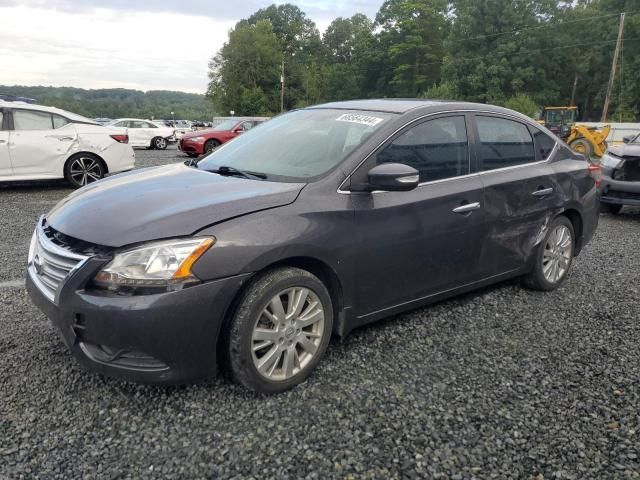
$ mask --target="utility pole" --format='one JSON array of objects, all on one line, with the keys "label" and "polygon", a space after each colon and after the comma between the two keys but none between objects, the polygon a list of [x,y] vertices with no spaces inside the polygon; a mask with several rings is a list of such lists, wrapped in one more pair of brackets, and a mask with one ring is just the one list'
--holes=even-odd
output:
[{"label": "utility pole", "polygon": [[575,106],[575,101],[577,86],[578,81],[578,77],[579,76],[575,75],[572,92],[571,101],[569,105],[570,106]]},{"label": "utility pole", "polygon": [[285,79],[284,75],[285,73],[285,69],[284,71],[285,66],[284,57],[282,61],[281,76],[280,80],[281,84],[280,105],[281,112],[284,112],[284,97],[285,83]]},{"label": "utility pole", "polygon": [[608,110],[611,96],[614,84],[617,67],[618,58],[622,42],[625,18],[625,14],[626,13],[622,12],[620,18],[619,31],[613,58],[612,67],[608,84],[601,120],[601,122],[607,122]]}]

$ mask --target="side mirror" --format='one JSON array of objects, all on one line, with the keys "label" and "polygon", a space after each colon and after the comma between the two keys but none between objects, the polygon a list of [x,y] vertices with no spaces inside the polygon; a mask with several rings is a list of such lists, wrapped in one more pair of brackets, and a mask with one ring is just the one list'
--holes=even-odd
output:
[{"label": "side mirror", "polygon": [[372,168],[368,173],[368,190],[372,191],[376,190],[387,191],[409,191],[415,189],[420,182],[419,173],[416,169],[407,165],[398,163],[385,163]]},{"label": "side mirror", "polygon": [[635,135],[628,135],[630,136],[626,136],[622,138],[623,143],[628,144],[632,142],[635,137]]}]

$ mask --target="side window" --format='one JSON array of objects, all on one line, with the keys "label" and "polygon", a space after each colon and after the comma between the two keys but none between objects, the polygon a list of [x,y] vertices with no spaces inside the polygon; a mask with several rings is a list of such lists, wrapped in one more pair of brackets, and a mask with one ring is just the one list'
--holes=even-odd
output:
[{"label": "side window", "polygon": [[419,171],[421,183],[465,175],[469,173],[469,160],[467,135],[464,116],[453,116],[440,118],[424,122],[409,129],[378,153],[377,158],[377,164],[388,163],[402,163],[413,167]]},{"label": "side window", "polygon": [[58,115],[52,114],[53,124],[53,128],[55,129],[60,128],[64,126],[70,122],[67,119],[63,117]]},{"label": "side window", "polygon": [[122,127],[127,128],[129,127],[130,122],[126,121],[119,121],[121,122],[117,122],[114,126],[118,127]]},{"label": "side window", "polygon": [[52,119],[51,114],[43,112],[27,110],[13,110],[14,130],[20,130],[24,131],[29,130],[48,130],[52,129]]},{"label": "side window", "polygon": [[480,145],[480,152],[481,170],[485,171],[514,166],[534,162],[535,158],[535,153],[533,140],[527,128],[524,124],[514,121],[501,118],[484,116],[476,116]]},{"label": "side window", "polygon": [[157,126],[149,122],[139,122],[142,124],[143,128],[158,128]]},{"label": "side window", "polygon": [[147,122],[137,121],[130,121],[129,124],[129,128],[145,128],[145,123]]},{"label": "side window", "polygon": [[254,127],[254,123],[249,121],[248,122],[244,122],[242,125],[242,130],[246,132],[247,131]]},{"label": "side window", "polygon": [[536,128],[533,128],[533,132],[536,151],[538,152],[539,156],[538,158],[541,160],[547,159],[555,147],[556,141],[540,130]]},{"label": "side window", "polygon": [[4,115],[2,111],[0,111],[0,130],[2,130],[4,126]]}]

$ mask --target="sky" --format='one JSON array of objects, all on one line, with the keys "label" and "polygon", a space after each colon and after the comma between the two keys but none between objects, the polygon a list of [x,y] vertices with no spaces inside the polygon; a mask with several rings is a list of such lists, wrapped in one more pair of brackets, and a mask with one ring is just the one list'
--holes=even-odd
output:
[{"label": "sky", "polygon": [[[130,88],[142,90],[176,90],[204,94],[207,84],[207,65],[209,60],[222,46],[227,39],[228,32],[240,18],[246,18],[259,9],[282,1],[235,0],[103,0],[0,0],[0,85],[45,85],[87,88]],[[374,17],[383,0],[288,0],[303,10],[322,32],[334,18],[350,16],[358,12]]]}]

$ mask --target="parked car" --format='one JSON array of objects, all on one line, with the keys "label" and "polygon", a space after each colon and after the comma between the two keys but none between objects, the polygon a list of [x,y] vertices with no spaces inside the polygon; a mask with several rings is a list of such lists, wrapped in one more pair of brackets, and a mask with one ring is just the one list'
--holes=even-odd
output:
[{"label": "parked car", "polygon": [[175,120],[175,135],[177,140],[181,139],[184,135],[192,132],[193,130],[192,122],[185,120]]},{"label": "parked car", "polygon": [[56,108],[18,101],[0,101],[0,182],[13,181],[38,180],[65,178],[73,187],[80,187],[102,178],[107,174],[133,169],[135,159],[133,150],[128,144],[128,137],[125,129],[110,130],[87,118]]},{"label": "parked car", "polygon": [[522,276],[529,287],[551,291],[566,281],[573,259],[594,235],[599,211],[595,166],[530,118],[507,109],[478,104],[408,100],[368,100],[336,103],[302,109],[281,115],[218,149],[192,167],[177,164],[132,172],[95,184],[67,198],[37,222],[28,259],[27,287],[33,301],[50,317],[77,358],[88,367],[106,374],[147,382],[181,383],[213,375],[220,357],[239,383],[260,392],[280,392],[306,379],[323,356],[332,334],[343,336],[362,325],[509,278]]},{"label": "parked car", "polygon": [[211,129],[198,131],[186,134],[178,141],[178,149],[191,157],[195,157],[209,153],[222,144],[232,139],[258,125],[269,119],[262,117],[245,117],[230,119],[222,122]]},{"label": "parked car", "polygon": [[143,147],[162,150],[166,149],[170,142],[175,142],[175,130],[162,124],[158,124],[148,120],[124,118],[114,120],[106,126],[118,128],[126,128],[129,136],[129,142],[132,147]]},{"label": "parked car", "polygon": [[104,118],[100,117],[94,119],[95,122],[101,124],[101,125],[105,125],[111,123],[113,120],[109,118]]},{"label": "parked car", "polygon": [[609,146],[601,159],[601,164],[603,177],[600,189],[602,210],[617,215],[625,205],[634,206],[640,206],[640,135],[625,136],[623,145]]}]

